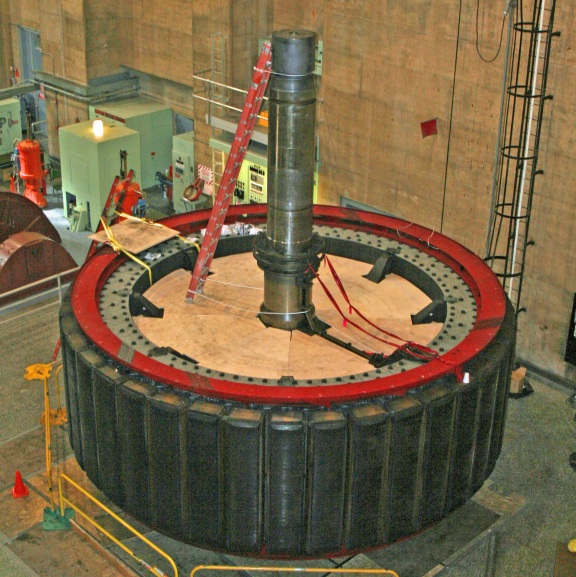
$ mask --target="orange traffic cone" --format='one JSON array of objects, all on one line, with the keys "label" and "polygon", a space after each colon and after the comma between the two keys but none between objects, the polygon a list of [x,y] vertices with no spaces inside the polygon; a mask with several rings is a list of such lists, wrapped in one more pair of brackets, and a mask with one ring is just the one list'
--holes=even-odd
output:
[{"label": "orange traffic cone", "polygon": [[18,498],[23,497],[28,495],[29,493],[28,487],[24,483],[21,474],[19,470],[16,471],[15,482],[14,486],[12,489],[12,494],[14,498]]}]

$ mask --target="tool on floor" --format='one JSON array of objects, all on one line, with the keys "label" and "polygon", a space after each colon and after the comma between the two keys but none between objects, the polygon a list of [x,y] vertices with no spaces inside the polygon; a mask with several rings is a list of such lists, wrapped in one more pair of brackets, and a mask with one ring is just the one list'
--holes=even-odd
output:
[{"label": "tool on floor", "polygon": [[[50,394],[48,381],[52,374],[52,370],[56,362],[51,363],[39,363],[27,366],[24,376],[25,379],[30,381],[35,380],[42,380],[44,388],[44,412],[42,418],[45,429],[45,447],[48,495],[50,506],[44,509],[43,518],[43,528],[46,530],[63,530],[72,529],[69,520],[73,515],[73,511],[69,511],[61,516],[59,510],[55,505],[53,492],[52,471],[51,422]],[[55,420],[61,420],[62,412],[61,408],[60,418]],[[56,377],[59,370],[61,364],[56,373]]]},{"label": "tool on floor", "polygon": [[526,367],[519,367],[512,373],[509,393],[509,397],[517,399],[524,397],[534,392],[533,388],[526,378]]},{"label": "tool on floor", "polygon": [[15,498],[20,498],[28,495],[29,491],[28,487],[24,483],[21,474],[17,469],[15,477],[15,483],[12,489],[12,496]]}]

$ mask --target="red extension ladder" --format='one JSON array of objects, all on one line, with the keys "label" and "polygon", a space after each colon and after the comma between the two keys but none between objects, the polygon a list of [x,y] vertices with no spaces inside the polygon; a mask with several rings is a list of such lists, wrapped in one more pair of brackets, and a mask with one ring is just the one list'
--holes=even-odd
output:
[{"label": "red extension ladder", "polygon": [[248,92],[218,191],[194,269],[186,297],[187,301],[192,302],[195,295],[202,292],[217,245],[228,209],[233,195],[238,175],[247,150],[258,115],[271,71],[271,43],[265,42],[255,67],[250,88]]}]

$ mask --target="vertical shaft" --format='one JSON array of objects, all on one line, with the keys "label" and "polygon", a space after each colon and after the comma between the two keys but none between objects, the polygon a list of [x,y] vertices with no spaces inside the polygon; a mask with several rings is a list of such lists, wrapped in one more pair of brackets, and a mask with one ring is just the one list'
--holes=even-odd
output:
[{"label": "vertical shaft", "polygon": [[269,87],[268,187],[267,231],[256,240],[254,253],[259,265],[264,271],[264,300],[261,307],[261,320],[265,325],[291,330],[306,322],[306,313],[313,314],[311,277],[309,269],[310,265],[317,267],[319,261],[317,255],[321,250],[321,241],[313,233],[313,200],[315,153],[315,115],[316,103],[314,70],[315,66],[315,33],[303,30],[282,30],[272,35],[272,74]]},{"label": "vertical shaft", "polygon": [[272,41],[272,74],[269,90],[268,205],[267,234],[276,249],[286,254],[302,253],[308,248],[312,234],[312,216],[314,173],[315,117],[315,96],[314,67],[315,35],[307,31],[282,31],[274,34]]}]

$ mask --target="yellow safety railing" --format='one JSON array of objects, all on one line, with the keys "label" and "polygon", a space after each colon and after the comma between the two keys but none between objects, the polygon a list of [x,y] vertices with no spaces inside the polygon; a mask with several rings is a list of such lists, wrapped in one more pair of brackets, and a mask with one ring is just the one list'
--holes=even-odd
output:
[{"label": "yellow safety railing", "polygon": [[302,567],[267,567],[239,566],[203,565],[199,565],[192,570],[189,577],[194,577],[200,571],[258,571],[311,573],[322,573],[326,574],[339,573],[381,575],[390,575],[394,577],[400,577],[395,571],[386,569],[359,569],[353,568],[349,569],[337,568],[326,568],[316,567],[312,568]]},{"label": "yellow safety railing", "polygon": [[[53,510],[55,506],[53,493],[52,470],[51,424],[61,424],[66,422],[65,411],[63,414],[60,402],[60,389],[58,379],[58,374],[62,367],[60,360],[49,363],[39,363],[27,366],[24,377],[27,381],[38,380],[43,381],[44,396],[44,410],[41,421],[44,425],[45,429],[45,453],[47,476],[47,482],[50,506]],[[59,409],[53,414],[50,403],[50,396],[48,380],[52,375],[52,369],[57,364],[56,373],[56,391]]]},{"label": "yellow safety railing", "polygon": [[88,514],[64,496],[63,491],[63,480],[71,485],[126,529],[161,556],[169,563],[172,568],[174,577],[178,577],[178,569],[173,559],[166,553],[111,510],[106,506],[64,473],[60,473],[58,479],[61,515],[64,516],[65,503],[85,520],[91,524],[138,563],[158,577],[169,577],[157,567],[149,564],[139,557],[128,547],[113,535]]}]

